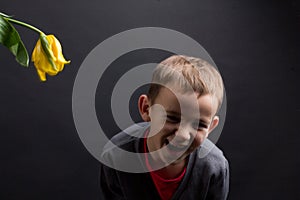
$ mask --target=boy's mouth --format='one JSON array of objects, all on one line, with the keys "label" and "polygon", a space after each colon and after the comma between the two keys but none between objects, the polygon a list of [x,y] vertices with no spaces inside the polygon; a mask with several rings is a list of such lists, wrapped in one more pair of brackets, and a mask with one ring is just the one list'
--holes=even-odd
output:
[{"label": "boy's mouth", "polygon": [[187,146],[178,146],[173,144],[167,139],[165,139],[165,144],[169,150],[170,150],[174,152],[178,152],[178,153],[186,151],[189,147]]}]

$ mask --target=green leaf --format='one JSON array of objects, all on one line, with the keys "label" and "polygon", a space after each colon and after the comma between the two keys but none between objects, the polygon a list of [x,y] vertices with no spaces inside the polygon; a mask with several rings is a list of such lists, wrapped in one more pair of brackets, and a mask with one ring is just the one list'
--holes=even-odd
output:
[{"label": "green leaf", "polygon": [[50,49],[50,45],[47,39],[45,34],[41,34],[40,37],[42,47],[47,56],[48,60],[55,71],[56,69],[57,71],[57,68],[54,62],[53,61],[53,57],[54,57],[52,52],[48,49]]},{"label": "green leaf", "polygon": [[16,58],[16,61],[20,64],[27,67],[29,64],[29,58],[28,53],[17,31],[3,16],[2,12],[0,15],[0,44],[2,44],[7,47]]}]

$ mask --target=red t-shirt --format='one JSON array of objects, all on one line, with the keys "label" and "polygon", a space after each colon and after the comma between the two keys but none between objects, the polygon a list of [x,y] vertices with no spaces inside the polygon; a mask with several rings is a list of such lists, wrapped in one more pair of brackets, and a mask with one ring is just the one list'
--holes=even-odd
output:
[{"label": "red t-shirt", "polygon": [[[186,166],[180,175],[178,177],[171,179],[164,178],[164,173],[159,170],[153,171],[149,163],[148,157],[146,153],[145,156],[146,165],[149,171],[155,186],[162,200],[167,200],[171,199],[171,198],[177,189],[180,183],[184,176],[186,171]],[[148,152],[147,147],[147,137],[145,137],[144,140],[144,151],[145,153]],[[148,135],[148,133],[145,134]]]}]

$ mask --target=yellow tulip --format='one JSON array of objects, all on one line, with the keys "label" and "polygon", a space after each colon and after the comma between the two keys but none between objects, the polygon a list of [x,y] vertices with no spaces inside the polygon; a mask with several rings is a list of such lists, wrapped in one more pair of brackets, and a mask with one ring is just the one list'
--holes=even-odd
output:
[{"label": "yellow tulip", "polygon": [[62,48],[60,42],[56,39],[54,35],[46,35],[42,34],[37,42],[35,47],[32,53],[32,61],[33,61],[40,79],[42,81],[46,81],[46,74],[53,76],[57,74],[59,72],[63,70],[65,64],[71,63],[69,62],[71,61],[66,61],[62,53]]}]

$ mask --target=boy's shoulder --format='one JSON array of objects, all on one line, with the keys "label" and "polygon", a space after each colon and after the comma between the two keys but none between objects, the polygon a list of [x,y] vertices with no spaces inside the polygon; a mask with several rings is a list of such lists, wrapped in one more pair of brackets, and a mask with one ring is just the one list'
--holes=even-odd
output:
[{"label": "boy's shoulder", "polygon": [[149,128],[149,123],[140,123],[131,126],[111,138],[104,147],[101,154],[101,157],[103,164],[108,166],[114,169],[123,169],[120,171],[135,172],[143,172],[145,167],[144,160],[142,156],[143,150],[142,152],[143,146],[143,139],[145,131]]},{"label": "boy's shoulder", "polygon": [[223,170],[228,168],[228,162],[221,149],[218,148],[211,140],[207,139],[206,139],[197,150],[195,153],[195,155],[197,158],[202,167],[204,165],[210,169],[210,170],[215,171]]},{"label": "boy's shoulder", "polygon": [[141,122],[143,123],[139,123],[135,124],[120,132],[111,138],[110,142],[107,143],[104,148],[103,153],[108,153],[106,152],[112,151],[117,148],[121,148],[125,150],[134,152],[138,150],[138,146],[137,146],[140,139],[144,137],[144,136],[145,131],[149,128],[150,124],[147,122]]}]

